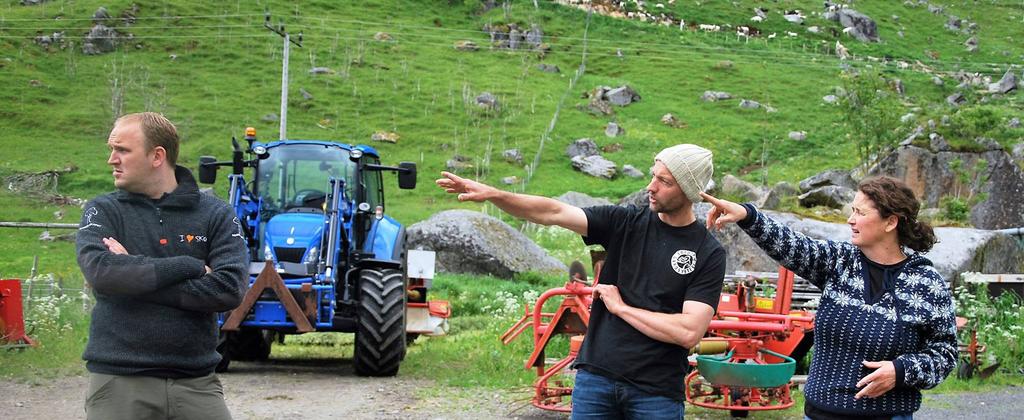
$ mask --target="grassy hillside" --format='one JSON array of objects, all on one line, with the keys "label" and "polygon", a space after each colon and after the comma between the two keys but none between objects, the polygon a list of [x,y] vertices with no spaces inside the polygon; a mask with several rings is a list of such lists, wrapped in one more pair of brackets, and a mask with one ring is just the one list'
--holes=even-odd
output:
[{"label": "grassy hillside", "polygon": [[[646,179],[599,180],[572,170],[563,150],[573,140],[588,136],[603,146],[621,142],[623,150],[605,155],[614,162],[647,169],[655,152],[674,143],[695,142],[714,150],[718,177],[731,172],[759,182],[794,181],[826,168],[854,166],[859,160],[838,107],[822,103],[821,97],[837,90],[843,66],[903,80],[907,93],[902,108],[922,107],[921,120],[951,112],[939,103],[955,89],[951,73],[962,68],[999,78],[1009,62],[1020,62],[1024,9],[1017,3],[982,1],[951,2],[944,11],[979,24],[980,51],[969,55],[961,44],[969,35],[943,29],[947,17],[897,2],[857,2],[856,7],[876,20],[883,43],[862,44],[836,30],[842,28],[813,14],[821,9],[818,1],[677,2],[662,9],[692,24],[749,25],[754,6],[769,8],[767,21],[757,23],[762,35],[744,42],[731,29],[709,32],[593,15],[588,25],[586,11],[547,2],[518,1],[485,12],[480,1],[416,2],[381,0],[365,2],[308,1],[298,5],[282,1],[197,2],[195,1],[52,1],[30,7],[11,1],[0,7],[0,81],[0,176],[74,166],[78,170],[61,177],[60,194],[86,198],[111,189],[104,142],[115,114],[145,110],[161,111],[178,124],[184,139],[181,163],[194,167],[199,155],[229,156],[229,139],[253,125],[263,140],[277,139],[277,123],[260,119],[279,110],[281,38],[262,27],[266,10],[292,33],[303,32],[303,48],[292,48],[288,136],[373,144],[389,164],[406,159],[420,163],[420,188],[414,191],[390,190],[388,211],[403,222],[412,223],[443,209],[461,206],[430,183],[455,153],[474,159],[470,175],[497,185],[503,176],[527,177],[525,166],[539,153],[539,164],[529,183],[508,187],[544,195],[558,195],[570,189],[617,199],[646,185]],[[542,26],[549,53],[489,49],[484,23]],[[116,18],[131,11],[136,22],[114,19],[109,24],[132,39],[122,41],[115,52],[96,56],[82,55],[82,39],[92,25],[91,14],[102,5]],[[607,116],[587,114],[583,94],[597,86],[631,85],[644,99]],[[51,221],[53,211],[31,201],[5,200],[0,219]],[[38,246],[37,231],[6,232],[17,239],[0,244],[17,255]],[[1020,114],[1020,99],[1012,95],[989,104],[998,119]],[[482,112],[473,100],[485,90],[500,98],[500,112]],[[37,46],[32,37],[64,31],[65,48]],[[834,56],[834,31],[857,59],[842,63]],[[705,90],[729,91],[736,99],[711,103],[698,99]],[[400,134],[398,144],[370,142],[370,136],[379,129]],[[808,18],[802,26],[784,21],[780,12],[800,8]],[[775,107],[776,113],[738,108],[740,97]],[[24,271],[24,256],[0,262],[0,273]],[[627,129],[624,137],[606,138],[602,132],[610,120]],[[526,162],[505,163],[500,151],[519,147]],[[453,43],[470,39],[483,47],[478,52],[456,52]],[[673,129],[658,121],[670,111],[688,125]],[[541,141],[563,96],[565,100],[553,130],[541,149]],[[585,73],[571,91],[566,90],[585,55]],[[539,62],[560,66],[559,75],[537,70]],[[788,132],[807,131],[805,142],[788,140]],[[311,75],[312,67],[329,67],[333,74]],[[69,206],[64,221],[77,219],[76,207]],[[943,87],[931,83],[933,74],[947,79]],[[1018,134],[997,140],[1010,144],[1021,140]],[[391,35],[389,42],[373,39],[379,31]],[[900,69],[895,60],[922,64]],[[817,35],[805,30],[812,25],[823,28]],[[890,57],[890,64],[874,61],[873,57]]]}]

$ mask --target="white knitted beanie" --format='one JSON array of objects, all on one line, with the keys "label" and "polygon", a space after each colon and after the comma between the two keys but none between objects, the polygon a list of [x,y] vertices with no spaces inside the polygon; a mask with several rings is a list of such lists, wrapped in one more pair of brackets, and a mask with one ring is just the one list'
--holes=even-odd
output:
[{"label": "white knitted beanie", "polygon": [[712,152],[704,148],[691,144],[680,144],[664,149],[656,155],[655,160],[660,161],[666,166],[691,202],[696,203],[701,202],[702,198],[699,193],[704,192],[712,177],[713,173]]}]

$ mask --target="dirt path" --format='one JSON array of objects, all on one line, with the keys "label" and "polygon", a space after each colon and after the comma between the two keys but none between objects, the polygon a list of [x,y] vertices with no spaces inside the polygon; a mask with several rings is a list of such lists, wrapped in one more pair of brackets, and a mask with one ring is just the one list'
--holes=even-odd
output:
[{"label": "dirt path", "polygon": [[[266,364],[234,363],[230,372],[220,376],[226,390],[228,405],[236,419],[268,419],[283,418],[306,419],[506,419],[543,420],[566,419],[564,415],[537,410],[526,403],[527,390],[483,394],[472,390],[453,388],[438,389],[433,381],[401,378],[363,378],[355,375],[349,361],[328,360],[272,361]],[[35,385],[0,381],[0,418],[7,420],[32,420],[44,418],[84,419],[83,402],[88,380],[85,376],[56,379]],[[914,417],[952,419],[1002,419],[1017,418],[1024,409],[1024,387],[1011,387],[999,391],[982,393],[938,394],[926,393],[924,405]],[[729,418],[724,412],[720,417],[715,414],[691,416],[687,418]]]},{"label": "dirt path", "polygon": [[[527,396],[508,393],[491,393],[484,395],[461,389],[437,389],[432,381],[401,378],[363,378],[355,375],[350,362],[334,360],[275,361],[264,364],[233,362],[230,372],[219,375],[225,387],[228,405],[235,419],[274,419],[278,418],[311,419],[343,418],[348,419],[563,419],[567,417],[535,409],[522,401]],[[39,384],[0,382],[0,418],[7,420],[34,420],[43,418],[84,419],[83,401],[89,380],[84,376],[58,379]]]}]

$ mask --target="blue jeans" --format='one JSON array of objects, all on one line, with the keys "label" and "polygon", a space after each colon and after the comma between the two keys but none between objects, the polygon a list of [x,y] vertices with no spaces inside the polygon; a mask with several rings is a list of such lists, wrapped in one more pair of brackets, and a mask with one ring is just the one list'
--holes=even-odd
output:
[{"label": "blue jeans", "polygon": [[572,407],[571,420],[595,419],[662,419],[681,420],[684,414],[684,403],[664,396],[647,393],[627,382],[618,381],[584,371],[581,369],[577,371],[572,396]]}]

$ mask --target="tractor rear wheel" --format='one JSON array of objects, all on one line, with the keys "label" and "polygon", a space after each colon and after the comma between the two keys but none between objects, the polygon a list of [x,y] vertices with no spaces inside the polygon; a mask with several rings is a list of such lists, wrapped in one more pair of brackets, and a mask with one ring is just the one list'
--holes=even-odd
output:
[{"label": "tractor rear wheel", "polygon": [[354,365],[357,374],[363,376],[393,376],[397,374],[400,362],[404,359],[406,351],[406,281],[401,271],[392,269],[363,269],[360,273],[360,296],[358,312],[358,322],[355,340]]}]

